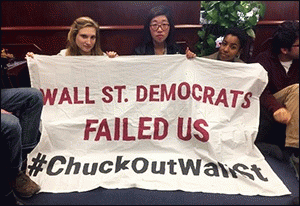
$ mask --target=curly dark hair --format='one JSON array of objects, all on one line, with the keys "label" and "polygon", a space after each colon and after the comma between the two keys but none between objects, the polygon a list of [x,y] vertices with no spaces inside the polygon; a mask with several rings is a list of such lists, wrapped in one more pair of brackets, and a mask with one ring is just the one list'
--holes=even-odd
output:
[{"label": "curly dark hair", "polygon": [[150,31],[150,23],[152,19],[156,17],[161,15],[165,15],[166,16],[168,20],[170,25],[170,29],[168,37],[166,39],[167,46],[173,43],[174,41],[173,39],[175,28],[172,16],[171,17],[171,12],[169,8],[165,6],[161,5],[159,6],[153,7],[150,11],[148,16],[144,25],[144,43],[146,44],[150,42],[152,42],[152,37]]},{"label": "curly dark hair", "polygon": [[246,32],[242,29],[238,27],[231,27],[233,28],[229,28],[225,31],[224,38],[228,35],[231,34],[232,36],[236,36],[239,40],[240,44],[240,49],[244,49],[246,45],[248,40],[248,36]]},{"label": "curly dark hair", "polygon": [[272,51],[276,54],[280,54],[281,52],[281,48],[286,48],[289,50],[291,50],[292,45],[294,44],[297,39],[299,39],[299,21],[297,20],[293,21],[285,21],[281,24],[278,27],[276,31],[273,35],[271,40],[272,44]]}]

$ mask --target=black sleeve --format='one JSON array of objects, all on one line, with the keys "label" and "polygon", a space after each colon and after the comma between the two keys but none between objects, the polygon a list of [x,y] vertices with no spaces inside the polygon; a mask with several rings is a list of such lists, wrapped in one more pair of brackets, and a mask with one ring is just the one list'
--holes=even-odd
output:
[{"label": "black sleeve", "polygon": [[137,47],[134,49],[134,51],[133,55],[145,55],[145,45],[141,45]]}]

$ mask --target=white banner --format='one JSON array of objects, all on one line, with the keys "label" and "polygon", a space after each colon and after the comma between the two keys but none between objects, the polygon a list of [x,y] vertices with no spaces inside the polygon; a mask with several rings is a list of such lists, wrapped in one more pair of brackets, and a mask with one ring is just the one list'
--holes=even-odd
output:
[{"label": "white banner", "polygon": [[272,170],[254,143],[257,134],[259,121],[259,97],[267,83],[267,75],[263,67],[258,64],[235,63],[199,58],[189,60],[183,55],[141,56],[121,56],[113,59],[102,56],[84,56],[68,57],[35,55],[34,59],[29,59],[28,63],[32,87],[40,89],[44,95],[44,106],[42,114],[42,140],[29,156],[28,173],[41,187],[41,192],[60,192],[87,191],[98,187],[111,188],[139,188],[155,190],[179,190],[197,192],[251,195],[276,196],[292,194]]}]

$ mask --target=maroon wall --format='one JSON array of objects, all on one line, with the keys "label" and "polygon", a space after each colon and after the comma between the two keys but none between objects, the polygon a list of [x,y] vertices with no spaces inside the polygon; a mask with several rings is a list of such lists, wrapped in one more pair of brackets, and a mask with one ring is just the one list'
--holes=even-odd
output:
[{"label": "maroon wall", "polygon": [[[39,53],[51,55],[57,54],[61,49],[65,48],[67,34],[70,26],[74,20],[80,16],[89,16],[97,21],[100,25],[101,37],[101,46],[104,51],[109,50],[117,51],[121,55],[127,55],[131,54],[133,50],[142,40],[142,26],[149,10],[154,6],[163,4],[170,7],[173,12],[173,16],[176,27],[176,33],[175,37],[176,41],[185,42],[192,49],[199,39],[197,33],[201,27],[199,24],[200,1],[1,1],[1,18],[2,22],[1,29],[1,41],[2,45],[9,44],[34,44],[43,50]],[[261,51],[265,49],[261,44],[270,37],[278,25],[284,20],[299,20],[299,1],[263,1],[266,5],[266,10],[265,17],[255,26],[256,38],[253,45],[253,57]]]},{"label": "maroon wall", "polygon": [[66,46],[66,39],[69,27],[75,19],[81,16],[89,16],[98,22],[100,26],[101,40],[101,46],[104,51],[109,50],[117,51],[121,55],[128,55],[132,53],[134,48],[141,42],[143,25],[146,17],[150,9],[157,5],[165,5],[170,7],[173,12],[173,16],[176,27],[175,41],[185,41],[192,48],[198,40],[197,31],[202,27],[199,24],[200,1],[1,1],[1,7],[2,23],[1,27],[2,35],[1,44],[34,44],[41,48],[43,54],[55,55]]},{"label": "maroon wall", "polygon": [[266,10],[264,18],[260,21],[258,23],[255,27],[256,38],[253,45],[253,51],[252,58],[253,58],[260,52],[264,50],[268,47],[268,44],[262,44],[269,38],[270,38],[275,31],[279,24],[283,22],[285,20],[299,20],[299,1],[262,1],[264,2],[266,6]]}]

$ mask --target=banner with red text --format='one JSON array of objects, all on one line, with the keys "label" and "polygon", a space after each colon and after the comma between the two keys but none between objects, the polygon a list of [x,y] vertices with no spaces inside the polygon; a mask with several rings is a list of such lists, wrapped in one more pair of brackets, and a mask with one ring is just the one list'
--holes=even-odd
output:
[{"label": "banner with red text", "polygon": [[28,59],[28,63],[32,87],[38,88],[44,94],[44,106],[42,114],[42,134],[41,141],[28,157],[28,175],[42,187],[41,192],[62,192],[85,191],[99,187],[110,188],[139,188],[164,191],[171,190],[180,190],[194,192],[273,196],[286,195],[291,193],[270,167],[254,143],[257,134],[259,121],[259,97],[267,83],[267,74],[260,64],[249,64],[218,61],[199,57],[189,60],[183,55],[141,56],[121,56],[114,58],[103,56],[76,56],[70,57],[35,55],[33,59]]}]

